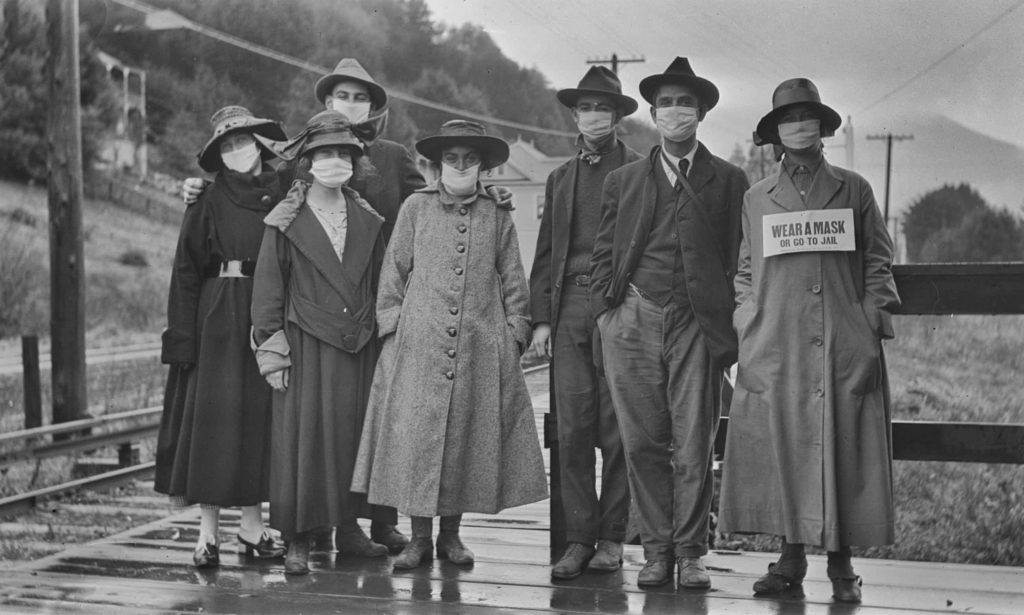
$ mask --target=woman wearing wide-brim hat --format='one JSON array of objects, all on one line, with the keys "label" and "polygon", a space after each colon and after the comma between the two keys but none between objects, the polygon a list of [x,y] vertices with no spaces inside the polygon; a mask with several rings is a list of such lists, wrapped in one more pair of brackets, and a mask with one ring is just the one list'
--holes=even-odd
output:
[{"label": "woman wearing wide-brim hat", "polygon": [[475,560],[458,535],[463,512],[492,513],[547,497],[546,481],[531,403],[518,359],[530,340],[528,289],[511,212],[497,205],[480,184],[480,173],[504,163],[509,157],[508,145],[473,122],[455,119],[442,125],[440,133],[417,142],[416,150],[440,169],[440,180],[410,196],[401,208],[385,258],[377,300],[378,331],[385,343],[376,373],[353,482],[353,491],[365,492],[370,503],[392,506],[412,517],[412,540],[393,562],[395,569],[413,568],[429,561],[434,553],[432,518],[441,516],[436,555],[460,565],[470,565]]},{"label": "woman wearing wide-brim hat", "polygon": [[212,115],[213,134],[197,156],[201,168],[216,175],[212,184],[199,201],[185,210],[171,280],[168,307],[168,326],[163,335],[162,361],[170,366],[157,450],[155,488],[180,504],[201,503],[201,522],[193,561],[201,568],[219,564],[219,508],[225,506],[242,506],[242,517],[237,541],[246,552],[265,557],[280,557],[285,547],[262,526],[261,502],[268,500],[271,391],[260,375],[249,344],[253,272],[263,234],[262,219],[283,196],[275,171],[264,162],[275,155],[265,143],[286,139],[279,122],[254,117],[246,108],[229,105]]},{"label": "woman wearing wide-brim hat", "polygon": [[289,542],[284,571],[289,574],[307,574],[311,533],[334,525],[345,545],[359,545],[358,555],[386,557],[387,547],[371,542],[358,525],[357,518],[371,514],[363,496],[351,493],[349,488],[379,344],[375,337],[374,301],[384,246],[381,216],[347,184],[363,155],[363,144],[352,134],[347,116],[330,110],[317,113],[283,151],[308,169],[313,181],[296,180],[285,199],[265,218],[266,230],[256,268],[253,304],[253,336],[259,368],[275,390],[270,487],[270,523]]}]

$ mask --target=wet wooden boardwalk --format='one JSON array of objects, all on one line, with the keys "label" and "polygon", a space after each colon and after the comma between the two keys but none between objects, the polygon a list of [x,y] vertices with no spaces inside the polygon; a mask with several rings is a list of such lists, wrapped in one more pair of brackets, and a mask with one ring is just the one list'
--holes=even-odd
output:
[{"label": "wet wooden boardwalk", "polygon": [[[238,511],[225,511],[221,528],[222,566],[212,571],[196,571],[191,565],[191,553],[198,531],[198,511],[192,510],[101,540],[75,547],[16,570],[0,570],[0,613],[154,613],[175,612],[230,613],[468,613],[562,613],[833,614],[954,613],[1024,615],[1024,568],[952,565],[882,560],[855,559],[855,567],[865,580],[863,605],[833,605],[823,557],[813,557],[803,596],[793,595],[774,600],[752,597],[751,585],[773,559],[772,555],[716,551],[705,558],[712,575],[713,589],[707,592],[677,591],[670,586],[644,591],[634,584],[643,559],[640,546],[627,546],[624,570],[610,574],[588,573],[570,582],[551,583],[548,561],[548,505],[546,501],[493,516],[465,515],[463,538],[478,557],[472,569],[462,569],[442,560],[413,571],[392,573],[388,559],[341,558],[327,552],[313,553],[311,575],[296,578],[284,576],[282,561],[257,561],[240,554],[234,540],[238,519]],[[546,407],[546,394],[535,397],[539,417]]]}]

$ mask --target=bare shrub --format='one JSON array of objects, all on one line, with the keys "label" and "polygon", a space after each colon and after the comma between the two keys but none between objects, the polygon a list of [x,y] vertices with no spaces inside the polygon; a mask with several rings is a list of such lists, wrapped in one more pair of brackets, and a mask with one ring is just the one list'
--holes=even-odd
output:
[{"label": "bare shrub", "polygon": [[143,275],[127,278],[108,273],[89,274],[87,293],[87,327],[109,326],[120,331],[130,330],[141,331],[149,330],[163,321],[166,308],[166,290],[163,283],[154,277]]},{"label": "bare shrub", "polygon": [[9,337],[37,331],[44,323],[39,314],[39,297],[44,292],[46,258],[35,249],[20,232],[16,224],[8,224],[0,234],[0,338]]}]

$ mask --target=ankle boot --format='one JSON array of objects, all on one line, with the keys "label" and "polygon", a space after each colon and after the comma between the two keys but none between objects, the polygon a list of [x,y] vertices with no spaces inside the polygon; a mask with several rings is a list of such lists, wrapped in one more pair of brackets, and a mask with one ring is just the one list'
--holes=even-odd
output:
[{"label": "ankle boot", "polygon": [[409,542],[409,538],[400,532],[395,525],[373,522],[371,525],[371,531],[370,536],[372,541],[385,546],[391,554],[399,554]]},{"label": "ankle boot", "polygon": [[837,602],[850,603],[860,603],[862,596],[861,589],[862,579],[854,573],[851,560],[852,554],[849,546],[844,546],[838,551],[828,551],[827,556],[827,575],[832,583],[833,591],[833,597]]},{"label": "ankle boot", "polygon": [[420,537],[414,536],[404,548],[401,553],[394,558],[392,562],[394,570],[406,570],[413,569],[432,560],[434,554],[433,545],[430,537]]},{"label": "ankle boot", "polygon": [[310,549],[310,537],[308,533],[298,535],[289,543],[287,552],[285,558],[285,574],[292,575],[303,575],[309,572],[308,564]]},{"label": "ankle boot", "polygon": [[371,540],[355,521],[338,526],[335,531],[335,545],[339,555],[365,557],[383,557],[388,555],[388,548]]},{"label": "ankle boot", "polygon": [[753,588],[756,595],[778,595],[791,588],[800,586],[806,574],[807,568],[807,562],[803,544],[795,543],[796,544],[787,543],[783,538],[782,552],[778,561],[769,565],[768,572],[756,581]]}]

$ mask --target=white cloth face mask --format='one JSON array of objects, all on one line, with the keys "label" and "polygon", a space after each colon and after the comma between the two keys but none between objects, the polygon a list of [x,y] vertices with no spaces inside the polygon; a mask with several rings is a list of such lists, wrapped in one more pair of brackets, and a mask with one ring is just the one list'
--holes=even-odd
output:
[{"label": "white cloth face mask", "polygon": [[322,185],[329,188],[337,188],[345,184],[351,177],[353,173],[353,164],[351,160],[347,158],[331,157],[316,160],[312,162],[310,172],[316,181]]},{"label": "white cloth face mask", "polygon": [[658,132],[667,140],[675,142],[685,141],[694,136],[699,122],[697,109],[692,107],[677,106],[656,108],[656,124]]},{"label": "white cloth face mask", "polygon": [[226,153],[222,152],[221,156],[224,166],[230,170],[240,173],[247,173],[253,170],[260,156],[259,150],[255,143],[251,143]]},{"label": "white cloth face mask", "polygon": [[442,163],[441,181],[446,190],[451,194],[455,196],[467,196],[476,191],[476,185],[478,180],[480,165],[478,164],[461,171],[447,164]]}]

